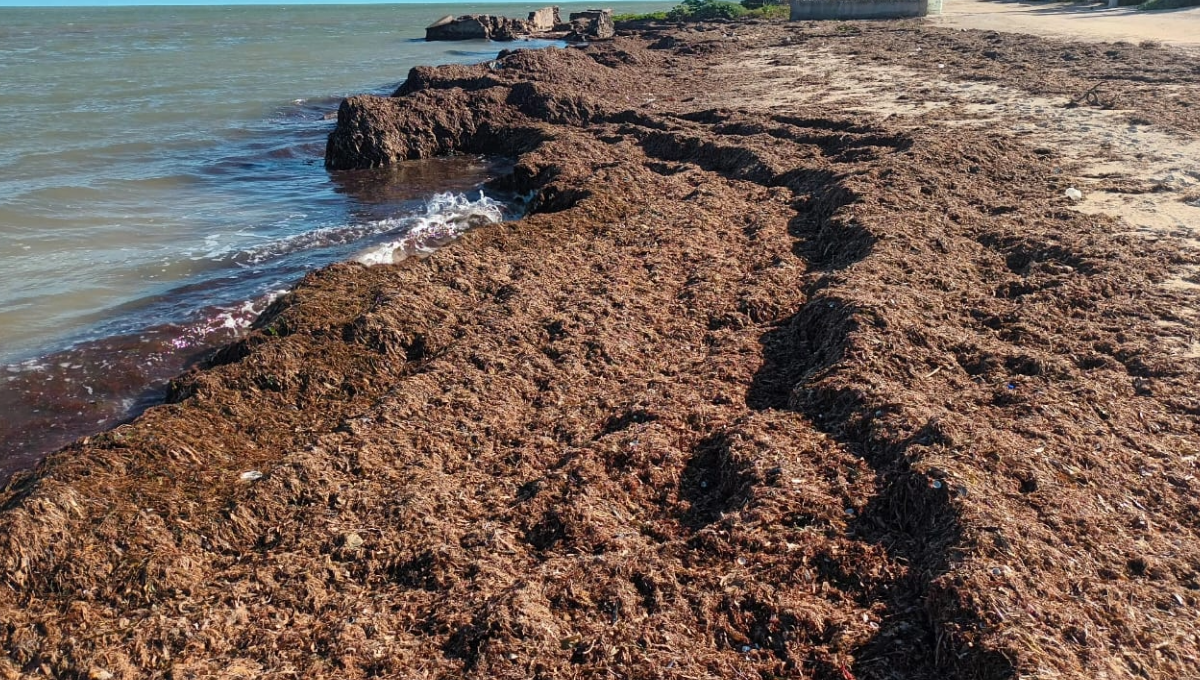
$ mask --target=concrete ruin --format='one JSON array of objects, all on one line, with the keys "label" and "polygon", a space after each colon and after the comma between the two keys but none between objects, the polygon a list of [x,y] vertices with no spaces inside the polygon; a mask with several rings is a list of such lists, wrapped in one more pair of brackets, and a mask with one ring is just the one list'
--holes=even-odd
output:
[{"label": "concrete ruin", "polygon": [[527,20],[493,15],[474,14],[459,16],[447,15],[426,28],[426,41],[483,40],[508,41],[527,38],[559,39],[576,42],[611,39],[616,33],[611,9],[590,9],[570,14],[567,22],[562,22],[558,6],[548,6],[529,13]]},{"label": "concrete ruin", "polygon": [[529,21],[518,19],[489,15],[467,15],[456,17],[448,15],[427,27],[425,39],[429,41],[486,40],[513,40],[532,32]]},{"label": "concrete ruin", "polygon": [[[801,20],[829,20],[882,19],[922,17],[931,13],[931,5],[935,4],[932,0],[790,0],[790,19],[794,21]],[[940,10],[941,0],[936,0],[936,6]]]},{"label": "concrete ruin", "polygon": [[569,23],[572,30],[572,35],[568,36],[567,40],[576,39],[584,40],[593,39],[611,39],[615,34],[615,25],[613,21],[611,9],[591,9],[569,14]]},{"label": "concrete ruin", "polygon": [[549,6],[530,12],[528,18],[528,23],[533,30],[540,31],[553,31],[561,22],[558,6]]}]

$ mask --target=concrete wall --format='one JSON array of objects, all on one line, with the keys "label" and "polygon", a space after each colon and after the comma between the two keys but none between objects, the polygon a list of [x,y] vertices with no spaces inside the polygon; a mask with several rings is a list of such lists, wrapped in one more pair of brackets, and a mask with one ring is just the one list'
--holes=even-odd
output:
[{"label": "concrete wall", "polygon": [[865,19],[879,19],[917,17],[926,16],[929,12],[929,0],[791,0],[790,20]]}]

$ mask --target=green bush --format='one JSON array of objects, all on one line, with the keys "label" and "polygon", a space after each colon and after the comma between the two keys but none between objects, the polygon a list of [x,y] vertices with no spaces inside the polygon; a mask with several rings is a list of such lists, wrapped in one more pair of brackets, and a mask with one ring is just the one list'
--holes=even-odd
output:
[{"label": "green bush", "polygon": [[666,21],[668,18],[668,12],[664,11],[641,14],[621,14],[613,16],[613,22],[642,21]]},{"label": "green bush", "polygon": [[746,14],[747,10],[739,4],[723,0],[683,0],[683,2],[668,12],[668,19],[675,20],[687,20],[700,21],[718,19],[736,19]]},{"label": "green bush", "polygon": [[[612,17],[615,22],[652,21],[700,21],[718,19],[755,18],[768,19],[788,18],[790,10],[788,4],[777,4],[769,0],[742,0],[741,4],[724,0],[684,0],[681,4],[666,12],[658,12],[642,14],[623,14]],[[747,2],[755,5],[755,9],[747,9]]]},{"label": "green bush", "polygon": [[747,11],[744,17],[749,18],[772,19],[788,19],[790,16],[790,6],[785,4],[773,4],[771,5],[765,5],[759,8]]}]

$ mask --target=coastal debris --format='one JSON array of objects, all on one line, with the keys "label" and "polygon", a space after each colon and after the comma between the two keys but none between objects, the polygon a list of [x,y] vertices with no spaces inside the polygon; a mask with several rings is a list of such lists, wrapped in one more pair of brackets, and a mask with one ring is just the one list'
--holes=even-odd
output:
[{"label": "coastal debris", "polygon": [[1079,190],[1073,187],[1071,187],[1065,190],[1065,196],[1069,199],[1076,201],[1082,200],[1084,194]]},{"label": "coastal debris", "polygon": [[527,20],[531,29],[535,31],[549,31],[553,30],[562,23],[561,20],[558,6],[549,6],[530,12]]},{"label": "coastal debris", "polygon": [[485,40],[510,41],[533,33],[530,23],[525,20],[492,15],[464,15],[458,17],[446,16],[426,28],[426,41],[435,41]]},{"label": "coastal debris", "polygon": [[613,39],[615,32],[612,9],[592,9],[571,13],[565,23],[560,19],[559,6],[549,6],[530,12],[526,19],[484,14],[472,14],[459,16],[447,15],[427,27],[425,40],[431,41],[485,40],[508,41],[529,38],[558,38],[573,42],[580,42]]},{"label": "coastal debris", "polygon": [[264,473],[257,470],[249,470],[241,473],[239,477],[240,481],[252,482],[264,478]]},{"label": "coastal debris", "polygon": [[484,14],[472,14],[459,16],[447,15],[427,27],[425,40],[430,41],[488,40],[501,41],[509,41],[531,37],[551,37],[551,33],[557,31],[561,34],[570,31],[571,27],[562,25],[558,6],[548,6],[529,13],[528,18],[524,19]]},{"label": "coastal debris", "polygon": [[[818,52],[882,62],[920,43],[922,69],[899,77],[916,92],[936,62],[951,64],[946,77],[989,75],[998,87],[1073,87],[1103,71],[1115,91],[1165,128],[1197,125],[1195,114],[1145,95],[1145,65],[1195,103],[1194,60],[1130,53],[1128,74],[1096,58],[1054,64],[1061,46],[1042,39],[862,24],[862,40],[837,29],[759,25],[740,44],[692,27],[673,27],[570,50],[512,50],[489,64],[415,68],[396,97],[354,97],[343,104],[326,153],[330,167],[365,168],[442,155],[504,153],[514,161],[488,188],[531,198],[522,218],[464,233],[452,246],[396,266],[336,265],[310,272],[238,341],[175,381],[178,398],[111,433],[62,451],[0,492],[0,676],[83,677],[97,663],[120,677],[258,675],[281,669],[300,677],[663,677],[973,678],[1138,676],[1191,679],[1200,653],[1196,603],[1197,362],[1170,355],[1160,322],[1195,303],[1195,293],[1161,285],[1183,263],[1200,262],[1170,233],[1143,240],[1119,220],[1066,209],[1053,159],[1001,124],[967,135],[863,113],[837,102],[779,103],[799,73],[753,65],[789,35],[804,39],[771,58],[805,63]],[[249,492],[233,481],[250,465],[272,471]],[[1019,66],[981,56],[997,40]],[[1153,391],[1130,388],[1131,376],[1153,381]],[[818,73],[804,87],[830,88]]]},{"label": "coastal debris", "polygon": [[1089,88],[1080,95],[1069,101],[1065,106],[1067,108],[1073,108],[1085,105],[1106,109],[1111,109],[1116,108],[1117,103],[1115,97],[1106,95],[1101,89],[1102,83],[1097,83]]},{"label": "coastal debris", "polygon": [[615,27],[612,17],[612,9],[591,9],[569,14],[569,23],[572,31],[565,39],[571,41],[594,40],[604,40],[611,39],[615,34]]}]

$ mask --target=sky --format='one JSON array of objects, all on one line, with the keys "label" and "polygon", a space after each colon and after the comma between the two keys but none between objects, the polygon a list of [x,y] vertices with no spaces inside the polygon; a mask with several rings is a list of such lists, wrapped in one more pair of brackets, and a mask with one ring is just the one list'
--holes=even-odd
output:
[{"label": "sky", "polygon": [[[0,7],[46,7],[69,6],[117,6],[140,5],[251,5],[274,4],[292,5],[303,4],[403,4],[429,2],[437,2],[437,0],[0,0]],[[487,0],[491,2],[521,2],[521,0]]]}]

